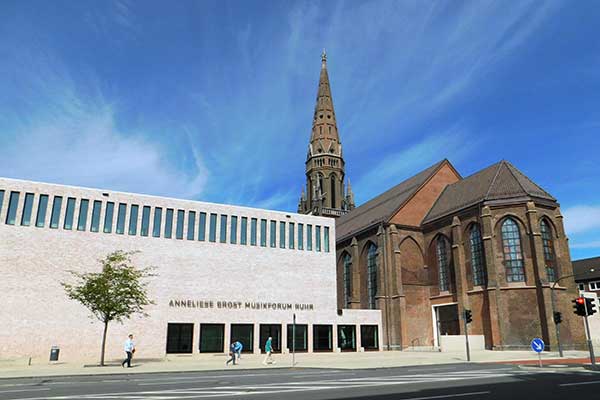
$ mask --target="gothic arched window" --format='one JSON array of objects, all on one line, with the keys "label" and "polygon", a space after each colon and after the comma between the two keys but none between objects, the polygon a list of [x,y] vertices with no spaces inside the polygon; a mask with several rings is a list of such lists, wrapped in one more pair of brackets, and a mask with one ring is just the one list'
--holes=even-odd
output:
[{"label": "gothic arched window", "polygon": [[471,262],[473,277],[473,286],[482,286],[486,284],[486,271],[482,239],[479,225],[475,224],[471,227],[469,234],[470,244]]},{"label": "gothic arched window", "polygon": [[544,258],[545,265],[547,276],[549,282],[553,282],[556,280],[555,259],[554,246],[551,229],[546,221],[543,218],[540,222],[540,230],[543,244]]},{"label": "gothic arched window", "polygon": [[336,208],[336,177],[333,173],[330,178],[331,182],[331,206],[332,208]]},{"label": "gothic arched window", "polygon": [[506,267],[506,278],[507,282],[521,282],[525,281],[523,256],[522,254],[520,232],[517,223],[512,218],[508,218],[503,222],[501,230],[503,250],[505,267]]},{"label": "gothic arched window", "polygon": [[368,303],[369,309],[376,309],[376,300],[375,298],[377,290],[377,247],[374,243],[370,243],[368,248],[367,255],[367,287]]},{"label": "gothic arched window", "polygon": [[319,189],[321,193],[325,190],[325,187],[323,185],[323,175],[319,173],[318,176],[318,182],[319,186],[318,189]]},{"label": "gothic arched window", "polygon": [[345,307],[349,305],[352,293],[352,259],[349,253],[345,253],[343,260],[343,271],[344,293],[344,301]]},{"label": "gothic arched window", "polygon": [[436,252],[438,264],[438,268],[439,288],[440,291],[449,291],[449,265],[448,261],[446,241],[443,236],[439,235],[437,239],[436,244]]}]

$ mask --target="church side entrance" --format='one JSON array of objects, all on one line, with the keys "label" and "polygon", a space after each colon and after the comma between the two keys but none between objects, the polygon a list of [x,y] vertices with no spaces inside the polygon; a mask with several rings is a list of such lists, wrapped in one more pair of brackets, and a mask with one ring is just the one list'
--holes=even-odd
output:
[{"label": "church side entrance", "polygon": [[434,345],[439,348],[440,345],[440,336],[447,335],[460,335],[460,323],[459,319],[458,306],[455,302],[451,304],[437,305],[433,305],[433,316],[434,322],[433,326],[434,332]]}]

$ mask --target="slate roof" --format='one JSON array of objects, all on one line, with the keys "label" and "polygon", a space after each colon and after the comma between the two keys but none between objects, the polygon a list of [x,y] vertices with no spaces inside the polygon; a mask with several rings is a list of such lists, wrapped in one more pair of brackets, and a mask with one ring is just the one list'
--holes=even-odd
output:
[{"label": "slate roof", "polygon": [[[595,280],[600,278],[600,257],[595,257],[591,258],[583,259],[572,261],[573,271],[575,275],[575,282],[584,282],[590,280]],[[593,267],[594,271],[590,272]]]},{"label": "slate roof", "polygon": [[389,220],[398,209],[447,161],[448,160],[444,159],[410,178],[404,181],[336,220],[336,239],[340,240],[354,233],[385,220]]},{"label": "slate roof", "polygon": [[528,196],[556,202],[555,198],[531,180],[509,162],[502,160],[464,179],[449,185],[445,188],[423,220],[423,225],[434,220],[483,201]]}]

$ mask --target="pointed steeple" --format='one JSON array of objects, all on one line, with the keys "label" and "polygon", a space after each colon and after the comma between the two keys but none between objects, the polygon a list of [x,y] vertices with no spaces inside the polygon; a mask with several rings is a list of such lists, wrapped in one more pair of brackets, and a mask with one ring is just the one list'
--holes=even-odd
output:
[{"label": "pointed steeple", "polygon": [[300,200],[299,207],[304,207],[302,212],[336,217],[344,214],[348,208],[344,184],[345,174],[345,164],[342,156],[341,145],[332,98],[329,78],[327,68],[327,55],[324,50],[321,56],[321,66],[316,101],[312,123],[312,128],[306,162],[306,201]]},{"label": "pointed steeple", "polygon": [[354,195],[351,186],[350,180],[348,177],[347,181],[346,192],[346,197],[345,195],[346,201],[346,206],[348,210],[351,210],[355,208]]},{"label": "pointed steeple", "polygon": [[340,155],[340,143],[332,97],[327,67],[327,56],[324,49],[321,58],[322,62],[313,121],[312,126],[311,143],[313,146],[313,151],[320,152],[326,152]]}]

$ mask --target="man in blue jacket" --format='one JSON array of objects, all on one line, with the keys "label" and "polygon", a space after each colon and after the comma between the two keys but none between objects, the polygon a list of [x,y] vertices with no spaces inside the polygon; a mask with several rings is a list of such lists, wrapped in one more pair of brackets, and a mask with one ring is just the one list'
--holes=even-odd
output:
[{"label": "man in blue jacket", "polygon": [[236,340],[234,343],[234,352],[237,357],[238,361],[241,359],[241,354],[243,347],[242,343]]}]

